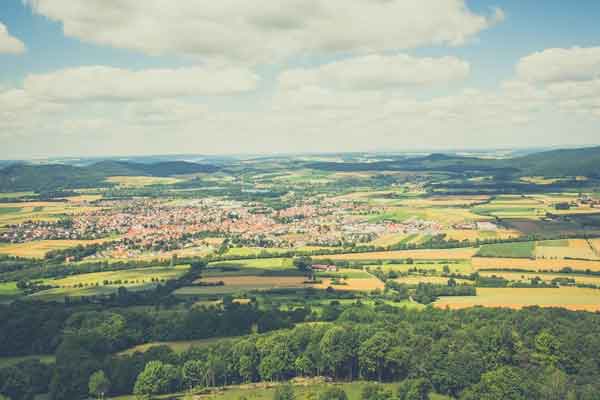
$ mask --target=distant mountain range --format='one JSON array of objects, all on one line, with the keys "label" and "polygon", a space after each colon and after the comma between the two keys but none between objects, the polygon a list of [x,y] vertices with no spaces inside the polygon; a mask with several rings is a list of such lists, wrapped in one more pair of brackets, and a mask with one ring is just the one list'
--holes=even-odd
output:
[{"label": "distant mountain range", "polygon": [[[320,170],[339,171],[432,171],[474,175],[480,174],[506,178],[517,178],[521,176],[540,176],[551,177],[584,176],[600,179],[600,147],[545,151],[507,159],[484,158],[436,153],[419,157],[398,156],[394,157],[385,157],[384,161],[366,161],[350,157],[344,158],[344,162],[322,161],[293,161],[293,166]],[[119,161],[112,159],[79,166],[68,164],[31,164],[21,163],[0,167],[0,192],[29,191],[40,192],[103,186],[109,186],[106,178],[112,176],[148,176],[163,177],[201,173],[212,173],[220,170],[226,163],[218,165],[182,161],[162,161],[149,163],[125,161]],[[260,168],[261,160],[256,159],[256,167]],[[278,161],[286,162],[284,157]]]},{"label": "distant mountain range", "polygon": [[34,191],[39,192],[103,186],[109,186],[105,179],[111,176],[149,176],[162,177],[200,173],[210,173],[218,171],[218,167],[207,164],[202,164],[180,161],[170,161],[147,164],[118,161],[102,161],[86,166],[78,166],[58,164],[31,165],[27,164],[14,164],[0,169],[0,192],[27,191]]},{"label": "distant mountain range", "polygon": [[322,162],[308,163],[306,167],[323,170],[348,171],[376,171],[380,170],[433,171],[476,174],[477,173],[499,176],[543,176],[550,177],[583,176],[595,178],[600,178],[600,147],[595,147],[546,151],[508,159],[491,159],[442,154],[435,153],[424,157],[408,158],[389,161],[373,162]]}]

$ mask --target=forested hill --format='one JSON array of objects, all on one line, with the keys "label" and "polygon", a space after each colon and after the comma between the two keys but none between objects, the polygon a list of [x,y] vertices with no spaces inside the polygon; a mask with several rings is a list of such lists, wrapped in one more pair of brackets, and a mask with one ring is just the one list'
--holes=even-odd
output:
[{"label": "forested hill", "polygon": [[584,176],[600,178],[600,146],[594,147],[575,149],[565,149],[555,150],[532,154],[510,160],[511,164],[527,175],[538,176]]},{"label": "forested hill", "polygon": [[40,165],[16,164],[0,169],[0,192],[27,191],[41,192],[80,188],[107,186],[106,178],[110,176],[151,176],[162,177],[207,172],[217,172],[218,166],[181,161],[162,162],[147,164],[118,161],[103,161],[87,166],[79,166],[56,164]]},{"label": "forested hill", "polygon": [[574,176],[583,176],[600,178],[600,147],[595,147],[546,151],[525,156],[507,159],[491,159],[440,154],[432,154],[428,156],[414,158],[398,157],[398,159],[372,162],[319,162],[307,163],[305,167],[319,170],[340,171],[381,171],[385,170],[404,171],[434,171],[477,174],[484,173],[491,175],[514,176],[546,176],[551,177]]}]

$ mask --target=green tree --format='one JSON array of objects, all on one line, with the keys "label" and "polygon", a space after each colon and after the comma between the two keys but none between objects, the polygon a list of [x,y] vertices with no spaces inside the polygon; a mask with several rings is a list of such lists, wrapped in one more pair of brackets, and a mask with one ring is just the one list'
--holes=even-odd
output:
[{"label": "green tree", "polygon": [[389,332],[378,332],[360,345],[359,352],[359,364],[361,370],[365,376],[376,377],[381,382],[383,378],[383,374],[386,367],[388,353],[394,344],[394,338]]},{"label": "green tree", "polygon": [[183,365],[181,371],[181,375],[184,386],[189,389],[195,388],[201,385],[205,378],[206,373],[206,369],[204,363],[199,360],[187,360]]},{"label": "green tree", "polygon": [[110,382],[103,371],[102,370],[94,372],[90,377],[88,386],[90,395],[92,395],[98,398],[103,399],[105,394],[109,393],[110,389]]},{"label": "green tree", "polygon": [[459,400],[527,400],[541,398],[534,385],[525,374],[516,368],[508,367],[501,367],[497,369],[483,374],[480,382],[472,387],[464,391]]},{"label": "green tree", "polygon": [[535,337],[535,349],[534,358],[541,364],[547,366],[557,366],[558,363],[561,356],[561,348],[560,341],[551,333],[547,331],[543,331]]},{"label": "green tree", "polygon": [[431,384],[425,379],[420,378],[418,379],[408,379],[404,381],[399,385],[398,390],[398,400],[428,400],[431,389]]},{"label": "green tree", "polygon": [[147,398],[154,395],[167,393],[176,390],[178,375],[177,369],[172,365],[168,364],[164,364],[160,361],[150,361],[139,375],[135,383],[134,390],[134,394]]}]

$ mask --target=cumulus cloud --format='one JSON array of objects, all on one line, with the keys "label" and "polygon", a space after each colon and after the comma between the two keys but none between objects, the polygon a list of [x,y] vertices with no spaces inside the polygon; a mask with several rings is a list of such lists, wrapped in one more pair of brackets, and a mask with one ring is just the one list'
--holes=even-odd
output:
[{"label": "cumulus cloud", "polygon": [[339,88],[365,90],[381,89],[406,85],[427,85],[465,79],[468,75],[470,68],[469,63],[454,57],[428,58],[418,58],[401,54],[392,56],[380,55],[369,55],[331,63],[314,68],[294,69],[283,72],[279,78],[279,85],[284,88],[291,88],[312,85],[331,86]]},{"label": "cumulus cloud", "polygon": [[561,48],[553,48],[534,53],[522,58],[517,65],[517,77],[523,81],[541,88],[549,99],[558,104],[561,109],[568,112],[579,114],[588,114],[596,117],[600,116],[600,47],[574,47],[569,49]]},{"label": "cumulus cloud", "polygon": [[259,80],[257,75],[248,69],[234,68],[215,69],[208,67],[191,67],[175,69],[150,69],[137,71],[103,66],[89,66],[83,67],[69,68],[45,74],[29,75],[24,82],[24,89],[29,95],[58,101],[93,100],[133,100],[184,96],[229,94],[249,91],[255,89]]},{"label": "cumulus cloud", "polygon": [[569,49],[561,48],[552,48],[531,54],[521,59],[517,66],[517,71],[519,78],[527,81],[541,83],[546,83],[568,81],[582,81],[600,78],[600,47],[592,47],[588,48],[574,47]]},{"label": "cumulus cloud", "polygon": [[201,7],[196,0],[156,0],[150,1],[126,0],[24,0],[35,12],[62,23],[65,35],[95,43],[136,50],[151,54],[171,53],[197,55],[203,58],[263,62],[301,54],[344,53],[368,53],[410,48],[426,45],[462,45],[476,34],[504,18],[501,9],[492,10],[491,15],[479,15],[471,11],[463,0],[287,0],[263,0],[256,2],[244,0],[225,0],[202,2]]},{"label": "cumulus cloud", "polygon": [[24,53],[26,49],[22,41],[10,35],[5,25],[0,22],[0,54],[5,53],[17,54]]}]

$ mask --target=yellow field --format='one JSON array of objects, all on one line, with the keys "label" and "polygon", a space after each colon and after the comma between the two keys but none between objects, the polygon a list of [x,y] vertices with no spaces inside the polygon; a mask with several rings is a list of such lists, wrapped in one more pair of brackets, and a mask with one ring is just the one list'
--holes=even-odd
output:
[{"label": "yellow field", "polygon": [[[60,279],[48,280],[44,281],[44,283],[63,288],[70,288],[82,284],[87,286],[102,285],[104,281],[122,281],[115,286],[136,286],[151,283],[152,278],[163,280],[167,280],[174,279],[183,274],[190,268],[186,265],[178,265],[174,267],[154,267],[125,270],[101,272],[85,274],[75,275]],[[128,280],[128,283],[123,282]]]},{"label": "yellow field", "polygon": [[21,257],[30,258],[43,258],[49,251],[56,250],[61,250],[71,248],[80,245],[87,245],[105,242],[115,240],[115,238],[103,238],[105,239],[87,240],[47,240],[13,244],[0,244],[0,254],[4,254]]},{"label": "yellow field", "polygon": [[518,272],[502,271],[494,272],[490,271],[481,271],[480,276],[491,276],[493,275],[504,278],[510,281],[527,282],[536,277],[538,277],[547,283],[558,278],[567,278],[574,279],[576,283],[600,285],[600,276],[570,274],[535,273]]},{"label": "yellow field", "polygon": [[589,245],[587,241],[583,239],[568,239],[568,246],[544,246],[540,244],[537,245],[535,251],[535,256],[538,258],[553,259],[578,258],[592,260],[600,260],[600,257],[595,253],[593,248]]},{"label": "yellow field", "polygon": [[[412,275],[408,275],[393,280],[399,283],[409,285],[417,285],[420,283],[439,284],[443,285],[447,285],[449,278],[444,277],[440,276],[428,276]],[[471,281],[460,279],[454,279],[460,284],[466,283],[467,284],[472,283]]]},{"label": "yellow field", "polygon": [[465,229],[466,230],[451,229],[443,232],[446,236],[446,239],[462,241],[465,240],[474,241],[478,239],[482,240],[485,239],[505,239],[517,237],[521,235],[518,231],[505,229],[499,229],[495,231],[485,231]]},{"label": "yellow field", "polygon": [[556,271],[566,267],[572,268],[576,270],[583,270],[600,271],[600,261],[570,260],[539,259],[513,258],[472,257],[472,263],[474,270],[495,268],[502,269],[520,268],[537,271],[541,270]]},{"label": "yellow field", "polygon": [[478,305],[489,307],[500,307],[518,309],[528,306],[532,306],[537,305],[543,307],[561,307],[572,310],[600,311],[600,290],[596,289],[592,289],[571,287],[556,288],[542,288],[538,289],[524,288],[477,288],[477,296],[469,296],[443,297],[435,303],[435,307],[456,309],[472,307]]},{"label": "yellow field", "polygon": [[375,260],[398,259],[402,259],[411,258],[417,260],[450,260],[469,259],[476,253],[477,249],[470,247],[468,248],[444,249],[403,250],[395,251],[360,253],[353,253],[333,255],[317,256],[313,257],[317,259],[352,260]]},{"label": "yellow field", "polygon": [[590,239],[590,241],[591,245],[594,250],[596,255],[600,255],[600,239]]},{"label": "yellow field", "polygon": [[368,279],[357,279],[351,278],[343,280],[344,285],[331,285],[331,279],[323,279],[321,283],[312,286],[318,289],[326,289],[329,287],[339,291],[353,291],[370,292],[374,290],[383,290],[385,285],[378,279],[373,277]]},{"label": "yellow field", "polygon": [[106,178],[106,181],[117,184],[118,186],[125,187],[141,187],[153,185],[165,185],[174,184],[183,181],[183,179],[168,177],[160,177],[138,176],[114,176]]},{"label": "yellow field", "polygon": [[390,246],[396,244],[402,240],[404,238],[408,236],[407,234],[401,233],[396,233],[394,234],[390,234],[384,235],[370,242],[369,244],[375,246]]}]

